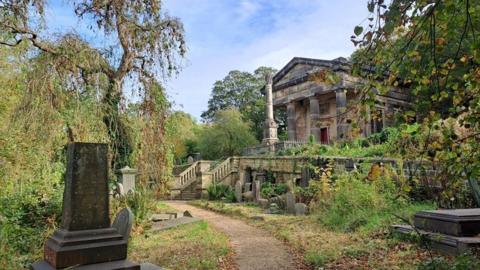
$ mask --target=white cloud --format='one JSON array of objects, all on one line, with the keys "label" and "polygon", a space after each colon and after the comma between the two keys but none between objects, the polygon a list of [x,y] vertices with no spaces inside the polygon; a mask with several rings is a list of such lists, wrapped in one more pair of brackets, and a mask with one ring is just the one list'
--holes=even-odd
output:
[{"label": "white cloud", "polygon": [[260,66],[272,66],[279,69],[295,56],[325,59],[331,59],[341,56],[348,57],[354,48],[349,39],[353,28],[367,15],[366,4],[367,0],[343,0],[339,1],[323,0],[278,0],[274,1],[266,0],[167,0],[166,5],[172,15],[177,15],[184,21],[190,50],[188,57],[189,65],[177,78],[170,81],[167,88],[177,104],[183,105],[183,109],[197,117],[206,109],[212,86],[215,81],[223,78],[230,70],[237,69],[251,71]]}]

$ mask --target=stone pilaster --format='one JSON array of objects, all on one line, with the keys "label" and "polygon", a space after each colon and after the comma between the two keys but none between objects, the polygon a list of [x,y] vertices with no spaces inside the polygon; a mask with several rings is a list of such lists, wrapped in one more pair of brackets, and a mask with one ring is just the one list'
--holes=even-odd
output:
[{"label": "stone pilaster", "polygon": [[347,105],[346,90],[344,89],[339,89],[335,91],[336,95],[336,112],[337,136],[337,140],[341,140],[346,139],[349,126],[350,125],[345,122],[346,116]]},{"label": "stone pilaster", "polygon": [[294,101],[293,101],[287,104],[287,120],[288,136],[288,140],[296,140],[296,105]]},{"label": "stone pilaster", "polygon": [[310,135],[313,135],[315,142],[319,142],[321,141],[320,134],[320,122],[319,124],[320,118],[320,113],[319,100],[314,96],[309,98],[310,106]]},{"label": "stone pilaster", "polygon": [[274,145],[278,140],[277,130],[278,126],[275,122],[273,114],[273,85],[272,74],[268,73],[265,77],[266,83],[265,87],[266,97],[266,119],[264,125],[264,137],[262,143],[265,145],[272,146],[270,150],[274,151]]}]

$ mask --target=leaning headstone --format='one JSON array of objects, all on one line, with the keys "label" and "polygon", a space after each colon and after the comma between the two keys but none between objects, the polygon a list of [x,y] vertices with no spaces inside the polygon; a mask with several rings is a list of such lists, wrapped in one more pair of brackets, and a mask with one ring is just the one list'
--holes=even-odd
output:
[{"label": "leaning headstone", "polygon": [[238,203],[242,202],[242,185],[240,181],[237,181],[235,185],[235,196]]},{"label": "leaning headstone", "polygon": [[63,200],[62,221],[59,229],[46,241],[44,251],[44,260],[33,264],[31,268],[35,270],[60,269],[75,266],[88,267],[92,269],[120,269],[139,270],[141,265],[132,263],[126,260],[127,254],[127,241],[115,228],[111,227],[109,217],[108,163],[107,152],[109,147],[105,144],[79,143],[68,144],[67,157],[67,167]]},{"label": "leaning headstone", "polygon": [[133,192],[135,188],[135,184],[136,180],[137,170],[126,166],[118,171],[118,177],[119,181],[123,186],[123,194],[119,194],[122,195],[126,194],[131,191]]},{"label": "leaning headstone", "polygon": [[123,236],[123,240],[124,240],[128,241],[134,220],[132,211],[128,208],[123,208],[117,215],[112,225],[113,228],[116,228],[118,233]]},{"label": "leaning headstone", "polygon": [[193,217],[191,213],[187,210],[185,212],[184,210],[183,216],[186,217]]},{"label": "leaning headstone", "polygon": [[295,211],[295,215],[298,216],[306,215],[307,211],[307,209],[308,209],[306,204],[302,203],[297,203],[294,205]]},{"label": "leaning headstone", "polygon": [[287,192],[286,195],[286,210],[288,214],[295,214],[295,195],[291,192]]}]

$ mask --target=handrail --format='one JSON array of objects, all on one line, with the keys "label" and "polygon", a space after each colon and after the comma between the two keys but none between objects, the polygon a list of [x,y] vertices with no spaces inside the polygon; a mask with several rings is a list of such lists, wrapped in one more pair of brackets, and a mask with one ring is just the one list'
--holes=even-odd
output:
[{"label": "handrail", "polygon": [[182,189],[188,186],[196,180],[196,175],[197,167],[199,162],[197,161],[190,165],[187,169],[182,172],[177,176],[175,176],[175,180],[174,187],[180,189]]},{"label": "handrail", "polygon": [[231,162],[232,158],[228,158],[218,165],[212,170],[210,172],[212,175],[212,183],[216,183],[218,182],[225,177],[230,174],[232,170],[232,166]]}]

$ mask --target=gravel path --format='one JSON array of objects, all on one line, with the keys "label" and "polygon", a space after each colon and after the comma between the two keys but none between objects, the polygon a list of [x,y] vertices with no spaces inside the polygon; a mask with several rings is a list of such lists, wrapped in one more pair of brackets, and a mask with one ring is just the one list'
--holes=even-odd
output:
[{"label": "gravel path", "polygon": [[224,216],[219,214],[189,205],[185,202],[179,201],[168,201],[167,204],[174,208],[182,212],[186,210],[190,211],[194,217],[198,217],[205,220],[217,229],[222,231],[228,235],[235,253],[235,261],[240,270],[270,270],[283,270],[296,269],[295,264],[295,259],[282,242],[276,239],[265,232],[249,225],[243,221]]}]

